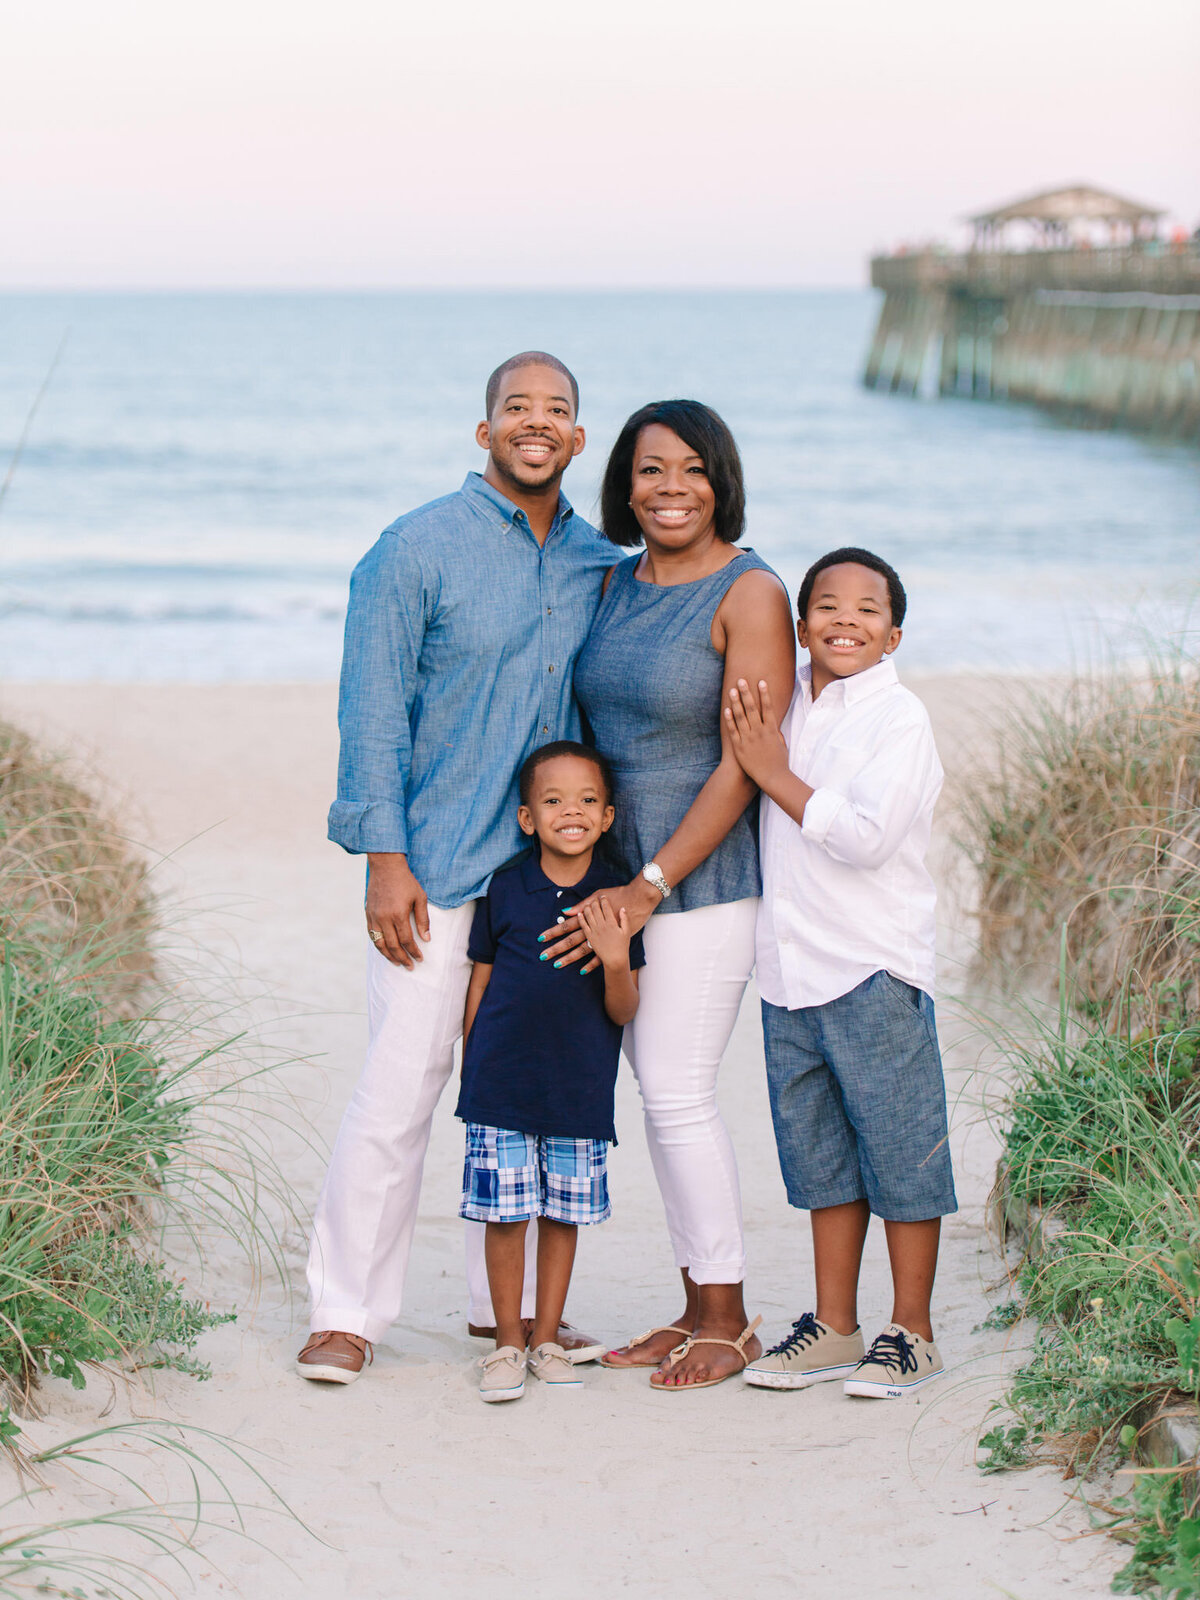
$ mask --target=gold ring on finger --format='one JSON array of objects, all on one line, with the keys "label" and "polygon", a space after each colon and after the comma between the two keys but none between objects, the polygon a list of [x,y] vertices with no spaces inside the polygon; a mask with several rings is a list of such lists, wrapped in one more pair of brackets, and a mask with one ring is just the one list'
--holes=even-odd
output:
[{"label": "gold ring on finger", "polygon": [[377,943],[383,941],[383,934],[382,930],[376,929],[369,929],[369,936],[372,941]]}]

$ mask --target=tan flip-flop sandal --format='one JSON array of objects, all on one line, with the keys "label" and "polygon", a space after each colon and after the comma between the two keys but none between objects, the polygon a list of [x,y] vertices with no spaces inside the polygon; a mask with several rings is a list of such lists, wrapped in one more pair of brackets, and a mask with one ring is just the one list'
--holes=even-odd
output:
[{"label": "tan flip-flop sandal", "polygon": [[[699,1338],[689,1335],[683,1343],[668,1355],[669,1370],[684,1360],[691,1349],[700,1344],[719,1344],[735,1349],[742,1359],[744,1369],[749,1364],[744,1352],[744,1344],[755,1332],[762,1322],[761,1316],[757,1316],[746,1328],[736,1341],[716,1338]],[[685,1392],[695,1389],[701,1389],[720,1384],[736,1374],[728,1373],[722,1376],[680,1385],[655,1384],[651,1378],[651,1387],[660,1392]]]},{"label": "tan flip-flop sandal", "polygon": [[[691,1337],[690,1330],[674,1325],[666,1325],[650,1329],[630,1339],[624,1349],[632,1350],[647,1343],[660,1333],[671,1332],[680,1334],[685,1340]],[[626,1363],[611,1363],[602,1355],[599,1364],[611,1370],[637,1370],[649,1367],[657,1368],[660,1362],[649,1362],[631,1365]]]}]

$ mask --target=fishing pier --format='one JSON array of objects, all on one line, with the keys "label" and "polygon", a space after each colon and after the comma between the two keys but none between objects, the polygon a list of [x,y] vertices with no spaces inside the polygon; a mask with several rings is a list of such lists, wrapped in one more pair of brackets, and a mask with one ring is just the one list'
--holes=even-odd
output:
[{"label": "fishing pier", "polygon": [[[1056,411],[1070,421],[1097,426],[1123,426],[1200,441],[1200,245],[1195,236],[1163,241],[1156,232],[1160,212],[1103,191],[1080,186],[1043,193],[975,217],[971,249],[957,254],[933,248],[876,257],[871,262],[871,284],[886,294],[862,378],[868,388],[909,395],[924,393],[1032,403]],[[1015,223],[1029,247],[1011,248]]]}]

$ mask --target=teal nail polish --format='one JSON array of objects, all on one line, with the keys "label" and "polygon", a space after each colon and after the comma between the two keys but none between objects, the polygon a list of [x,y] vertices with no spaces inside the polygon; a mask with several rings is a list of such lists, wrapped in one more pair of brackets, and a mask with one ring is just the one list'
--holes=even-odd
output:
[{"label": "teal nail polish", "polygon": [[544,961],[549,958],[549,951],[545,951],[540,954],[539,959],[540,961]]},{"label": "teal nail polish", "polygon": [[556,969],[560,968],[562,964],[561,960],[554,962],[554,968]]},{"label": "teal nail polish", "polygon": [[546,935],[542,934],[537,937],[537,942],[544,942]]}]

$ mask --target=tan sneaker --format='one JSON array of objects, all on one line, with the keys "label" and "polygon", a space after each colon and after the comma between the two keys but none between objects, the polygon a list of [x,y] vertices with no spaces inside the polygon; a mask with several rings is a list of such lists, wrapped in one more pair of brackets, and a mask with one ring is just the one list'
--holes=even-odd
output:
[{"label": "tan sneaker", "polygon": [[817,1320],[812,1313],[806,1313],[792,1325],[792,1333],[746,1369],[744,1379],[750,1385],[778,1389],[797,1389],[843,1377],[856,1369],[864,1354],[864,1341],[860,1328],[847,1336],[842,1335]]},{"label": "tan sneaker", "polygon": [[935,1343],[923,1339],[898,1324],[891,1324],[875,1339],[869,1351],[843,1387],[846,1395],[891,1399],[903,1397],[944,1372],[943,1363]]},{"label": "tan sneaker", "polygon": [[556,1388],[582,1388],[582,1382],[564,1349],[556,1343],[545,1342],[529,1353],[528,1366],[530,1373],[544,1383]]},{"label": "tan sneaker", "polygon": [[322,1330],[311,1334],[308,1341],[296,1359],[296,1372],[305,1379],[346,1385],[355,1382],[366,1365],[373,1361],[373,1348],[369,1341],[357,1335],[331,1330]]},{"label": "tan sneaker", "polygon": [[526,1353],[512,1346],[505,1346],[492,1351],[477,1363],[483,1372],[478,1386],[481,1399],[489,1404],[519,1399],[525,1390]]}]

